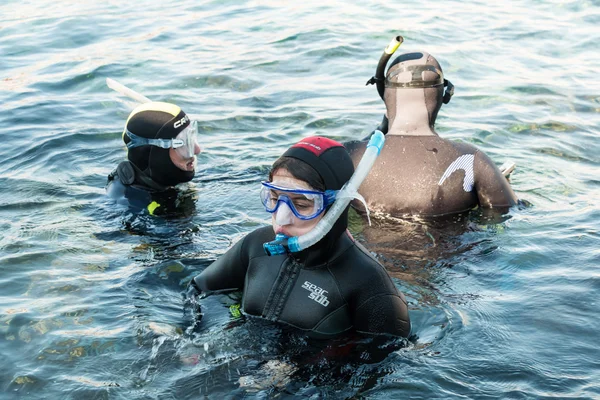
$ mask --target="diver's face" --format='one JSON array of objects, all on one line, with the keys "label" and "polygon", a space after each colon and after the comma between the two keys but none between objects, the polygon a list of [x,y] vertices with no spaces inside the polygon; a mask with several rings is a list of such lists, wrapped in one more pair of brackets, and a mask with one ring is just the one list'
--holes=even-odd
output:
[{"label": "diver's face", "polygon": [[171,160],[175,166],[184,171],[194,171],[196,163],[196,157],[201,151],[199,144],[195,144],[194,151],[194,156],[190,158],[185,158],[178,152],[174,148],[169,149],[169,153]]},{"label": "diver's face", "polygon": [[[296,217],[286,203],[281,203],[277,211],[272,214],[272,224],[275,234],[281,233],[290,237],[303,235],[311,231],[322,218],[325,212],[310,220],[302,220]],[[289,188],[311,190],[315,190],[307,182],[294,178],[287,169],[279,168],[273,175],[272,182],[275,185]]]}]

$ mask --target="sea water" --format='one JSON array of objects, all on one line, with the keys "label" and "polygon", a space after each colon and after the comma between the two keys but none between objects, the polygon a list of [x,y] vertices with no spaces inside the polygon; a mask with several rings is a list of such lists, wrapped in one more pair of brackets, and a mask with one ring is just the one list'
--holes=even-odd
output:
[{"label": "sea water", "polygon": [[[599,398],[600,199],[600,79],[600,3],[596,0],[483,2],[433,1],[414,4],[368,0],[360,3],[248,1],[154,2],[7,0],[0,5],[0,366],[0,397],[36,399],[314,398]],[[492,223],[473,215],[445,226],[418,220],[378,220],[371,229],[353,222],[354,232],[384,264],[400,290],[407,295],[413,326],[412,340],[380,342],[357,336],[320,343],[260,320],[238,316],[236,294],[213,296],[202,300],[203,319],[198,321],[186,295],[187,283],[243,235],[270,222],[257,194],[272,162],[289,146],[307,135],[324,135],[342,141],[365,138],[380,122],[384,107],[374,87],[366,85],[385,46],[395,34],[406,38],[399,51],[427,51],[435,56],[456,88],[454,99],[440,111],[436,127],[441,136],[478,146],[499,165],[509,159],[518,164],[510,182],[527,206],[515,207],[504,222]],[[184,191],[187,207],[182,214],[163,219],[139,214],[113,203],[105,194],[106,177],[126,155],[121,136],[125,120],[135,104],[107,88],[105,78],[114,78],[152,99],[176,103],[199,122],[201,149],[196,177]]]}]

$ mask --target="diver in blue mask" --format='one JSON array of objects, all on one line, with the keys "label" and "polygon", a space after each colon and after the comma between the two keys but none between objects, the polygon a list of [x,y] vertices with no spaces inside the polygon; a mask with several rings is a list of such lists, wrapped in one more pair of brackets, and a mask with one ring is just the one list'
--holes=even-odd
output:
[{"label": "diver in blue mask", "polygon": [[[446,79],[438,62],[433,56],[425,52],[408,52],[397,57],[384,75],[387,62],[402,41],[402,37],[396,37],[385,50],[378,65],[376,74],[368,83],[374,83],[386,107],[386,115],[378,129],[386,133],[386,143],[381,154],[360,189],[370,209],[397,216],[410,215],[433,217],[452,215],[468,211],[476,207],[498,210],[501,214],[517,203],[517,197],[505,176],[511,171],[501,171],[487,155],[473,145],[454,142],[440,137],[434,127],[438,113],[443,104],[449,103],[454,93],[454,86]],[[345,143],[355,164],[359,161],[366,147],[366,141]]]},{"label": "diver in blue mask", "polygon": [[[309,137],[292,146],[273,165],[267,181],[261,183],[260,199],[267,212],[271,214],[272,225],[255,230],[238,242],[222,256],[191,281],[197,292],[205,294],[226,290],[243,290],[241,309],[246,315],[259,317],[297,328],[315,337],[331,337],[347,332],[359,332],[407,337],[411,332],[407,303],[382,266],[348,233],[348,201],[337,207],[354,172],[352,161],[346,149],[338,142],[322,137]],[[315,231],[323,232],[306,245],[293,248],[288,240],[310,236]],[[280,246],[284,251],[273,251]],[[326,229],[320,229],[327,220]]]},{"label": "diver in blue mask", "polygon": [[175,187],[180,184],[191,181],[195,174],[196,158],[201,150],[197,142],[198,131],[197,122],[192,120],[176,105],[162,102],[147,102],[134,109],[127,120],[123,134],[123,140],[127,148],[127,160],[121,162],[108,178],[107,193],[118,202],[140,209],[145,209],[151,214],[161,214],[176,206],[178,193]]}]

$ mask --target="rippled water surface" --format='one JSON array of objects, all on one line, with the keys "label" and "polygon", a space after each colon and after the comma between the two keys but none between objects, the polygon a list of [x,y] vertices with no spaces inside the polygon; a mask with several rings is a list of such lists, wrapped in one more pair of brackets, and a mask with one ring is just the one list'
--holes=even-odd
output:
[{"label": "rippled water surface", "polygon": [[[135,2],[7,1],[0,4],[0,365],[0,398],[64,399],[274,398],[600,398],[600,239],[600,79],[600,4],[597,0],[484,2],[432,1],[424,3],[305,1],[288,7],[274,1]],[[306,135],[321,134],[343,141],[365,137],[379,122],[384,108],[373,86],[366,87],[384,47],[398,33],[406,39],[400,50],[426,50],[436,56],[457,90],[452,102],[442,108],[436,128],[445,137],[478,145],[499,164],[510,158],[518,165],[511,179],[517,195],[531,205],[511,210],[511,218],[494,226],[475,216],[446,226],[416,221],[378,221],[368,230],[355,223],[355,232],[380,258],[409,300],[414,334],[409,343],[375,342],[366,338],[345,338],[321,344],[256,319],[235,318],[228,308],[238,300],[225,294],[204,299],[204,319],[196,326],[184,291],[190,279],[226,250],[237,238],[268,222],[257,198],[258,184],[276,157],[290,145]],[[185,215],[163,219],[133,214],[105,198],[106,176],[125,155],[120,132],[134,104],[105,87],[109,76],[156,100],[174,102],[200,121],[202,152],[198,173],[185,195],[188,205]]]}]

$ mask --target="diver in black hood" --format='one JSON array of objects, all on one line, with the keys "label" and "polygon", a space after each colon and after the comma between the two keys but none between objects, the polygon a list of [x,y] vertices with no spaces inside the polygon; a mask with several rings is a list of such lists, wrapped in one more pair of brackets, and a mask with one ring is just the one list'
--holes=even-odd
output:
[{"label": "diver in black hood", "polygon": [[107,193],[117,201],[136,208],[147,209],[150,214],[161,214],[177,202],[177,191],[173,188],[179,184],[191,181],[195,175],[196,155],[200,153],[200,147],[197,142],[197,122],[191,120],[177,105],[161,102],[147,102],[134,109],[127,120],[123,134],[123,139],[127,147],[127,160],[120,163],[114,171],[108,176]]},{"label": "diver in black hood", "polygon": [[340,143],[323,137],[309,137],[292,146],[273,164],[268,181],[262,182],[261,200],[265,208],[272,216],[272,225],[255,230],[238,242],[222,256],[193,279],[192,285],[198,292],[205,293],[226,290],[243,290],[241,309],[247,314],[260,317],[297,328],[317,337],[329,337],[352,331],[407,337],[411,331],[406,301],[384,269],[347,231],[348,217],[346,207],[324,236],[317,242],[296,252],[288,248],[283,255],[266,250],[277,236],[302,237],[315,231],[342,195],[340,190],[353,175],[354,167],[347,151]]},{"label": "diver in black hood", "polygon": [[[394,215],[410,214],[424,216],[438,216],[455,214],[470,210],[478,206],[485,209],[499,209],[502,213],[517,203],[517,198],[505,176],[487,155],[473,145],[453,142],[439,137],[434,128],[435,120],[442,105],[448,103],[454,93],[454,86],[445,79],[441,67],[435,58],[426,52],[413,52],[400,55],[393,61],[384,78],[383,73],[388,60],[402,41],[402,37],[396,37],[381,57],[376,74],[368,83],[375,83],[379,93],[385,103],[387,112],[379,129],[386,133],[386,142],[382,152],[360,189],[370,209]],[[355,165],[360,159],[366,147],[366,140],[346,143]]]}]

